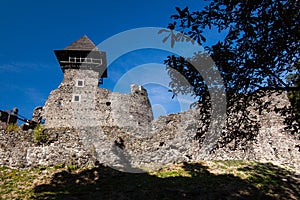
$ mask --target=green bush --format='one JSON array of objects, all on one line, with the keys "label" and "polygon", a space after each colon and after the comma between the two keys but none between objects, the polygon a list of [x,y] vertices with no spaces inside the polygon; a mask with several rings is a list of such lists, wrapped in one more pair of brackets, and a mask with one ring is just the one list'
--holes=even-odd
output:
[{"label": "green bush", "polygon": [[79,169],[79,166],[75,164],[68,164],[66,167],[69,172],[73,171],[74,170]]},{"label": "green bush", "polygon": [[8,124],[6,129],[8,132],[12,132],[17,131],[19,130],[19,126],[15,123],[13,124]]},{"label": "green bush", "polygon": [[55,170],[56,169],[60,169],[64,168],[64,164],[60,163],[62,164],[58,164],[53,166]]},{"label": "green bush", "polygon": [[70,172],[79,168],[79,167],[76,163],[75,157],[76,157],[75,153],[74,155],[70,156],[67,162],[67,163],[66,167],[69,172]]},{"label": "green bush", "polygon": [[45,130],[45,127],[42,125],[38,125],[34,128],[33,133],[34,131],[34,142],[37,143],[45,143],[47,140],[47,133],[43,130]]}]

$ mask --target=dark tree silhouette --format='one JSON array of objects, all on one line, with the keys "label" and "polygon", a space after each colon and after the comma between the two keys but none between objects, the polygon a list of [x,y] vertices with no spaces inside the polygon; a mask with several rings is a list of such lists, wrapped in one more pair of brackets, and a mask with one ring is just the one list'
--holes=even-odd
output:
[{"label": "dark tree silhouette", "polygon": [[[269,102],[265,101],[261,101],[261,96],[270,95],[275,92],[289,92],[293,94],[300,89],[299,84],[294,84],[295,79],[287,79],[288,76],[299,73],[299,68],[296,67],[296,63],[299,62],[300,52],[300,2],[297,0],[261,0],[247,1],[225,0],[211,0],[205,8],[199,11],[192,11],[187,7],[183,9],[176,7],[177,13],[171,16],[172,22],[168,25],[168,29],[160,31],[160,33],[168,33],[163,42],[170,40],[173,48],[177,42],[197,42],[202,45],[214,61],[217,68],[223,78],[225,89],[227,96],[228,112],[230,109],[230,115],[237,116],[241,124],[245,124],[247,131],[241,131],[237,123],[235,127],[231,127],[231,137],[243,136],[253,137],[249,135],[257,133],[258,127],[255,118],[245,117],[250,115],[246,109],[249,103],[255,101],[261,105],[259,109],[266,108]],[[187,59],[173,55],[168,57],[165,61],[168,69],[174,69],[181,73],[188,80],[189,84],[193,87],[194,93],[202,104],[209,105],[208,88],[210,87],[199,73]],[[224,32],[226,36],[215,44],[207,46],[203,30],[215,28],[220,32]],[[293,133],[298,132],[299,124],[295,126],[295,116],[290,108],[285,108],[282,114],[290,113],[290,115],[286,118],[287,128],[291,129]],[[180,81],[170,74],[172,81],[170,84],[174,95],[185,92],[183,87],[181,87]],[[201,112],[209,113],[209,109],[205,108]],[[238,101],[242,95],[245,101]],[[181,33],[177,34],[175,30]]]},{"label": "dark tree silhouette", "polygon": [[[296,117],[298,121],[299,124],[300,122],[300,90],[296,90],[298,91],[289,91],[288,95],[294,110]],[[296,65],[297,71],[298,73],[293,74],[288,77],[292,83],[293,83],[295,87],[300,87],[300,63],[299,61]]]}]

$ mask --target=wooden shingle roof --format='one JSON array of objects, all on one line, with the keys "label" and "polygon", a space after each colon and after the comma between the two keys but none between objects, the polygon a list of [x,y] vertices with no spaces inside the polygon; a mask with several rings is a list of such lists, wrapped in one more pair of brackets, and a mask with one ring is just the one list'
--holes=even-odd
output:
[{"label": "wooden shingle roof", "polygon": [[74,42],[70,45],[63,49],[66,50],[84,50],[95,51],[99,51],[99,50],[93,42],[85,35],[83,36]]}]

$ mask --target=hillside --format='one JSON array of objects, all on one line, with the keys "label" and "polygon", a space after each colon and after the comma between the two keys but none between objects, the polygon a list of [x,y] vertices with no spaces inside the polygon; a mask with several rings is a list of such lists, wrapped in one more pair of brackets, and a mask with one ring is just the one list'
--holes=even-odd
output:
[{"label": "hillside", "polygon": [[123,173],[101,165],[93,168],[80,168],[70,165],[67,166],[43,167],[27,170],[19,170],[2,167],[0,171],[0,199],[300,199],[300,191],[299,186],[300,182],[299,175],[295,175],[292,169],[285,166],[278,166],[271,163],[262,163],[246,161],[204,161],[195,163],[181,163],[168,165],[157,171],[139,174]]}]

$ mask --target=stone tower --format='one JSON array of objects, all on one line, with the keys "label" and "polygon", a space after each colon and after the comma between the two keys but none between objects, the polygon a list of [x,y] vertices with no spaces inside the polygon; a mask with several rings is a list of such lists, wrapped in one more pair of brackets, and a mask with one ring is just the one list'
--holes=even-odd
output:
[{"label": "stone tower", "polygon": [[107,76],[106,53],[99,50],[91,40],[86,35],[79,39],[64,49],[54,51],[64,74],[64,78],[59,87],[51,92],[47,100],[43,109],[43,115],[46,127],[72,127],[95,126],[105,126],[134,127],[140,128],[148,125],[153,119],[152,109],[148,98],[147,91],[141,86],[131,85],[131,94],[123,94],[115,93],[103,88],[99,88],[99,86]]}]

